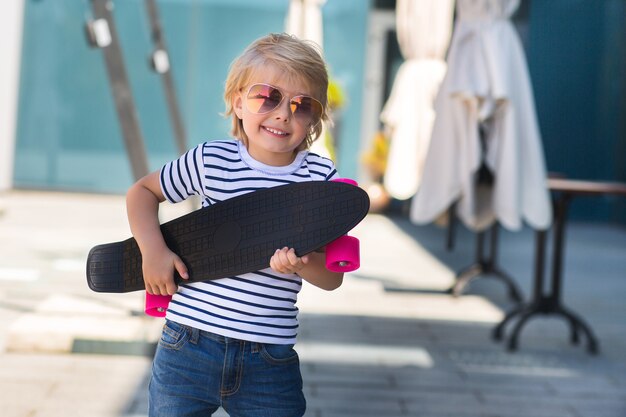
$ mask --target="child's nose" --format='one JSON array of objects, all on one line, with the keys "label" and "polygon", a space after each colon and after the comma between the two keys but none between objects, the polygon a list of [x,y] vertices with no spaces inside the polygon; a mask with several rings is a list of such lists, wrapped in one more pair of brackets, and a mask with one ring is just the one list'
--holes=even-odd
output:
[{"label": "child's nose", "polygon": [[279,106],[275,111],[275,115],[276,119],[282,119],[286,121],[287,121],[291,118],[292,114],[290,105],[290,101],[289,101],[285,99],[281,102]]}]

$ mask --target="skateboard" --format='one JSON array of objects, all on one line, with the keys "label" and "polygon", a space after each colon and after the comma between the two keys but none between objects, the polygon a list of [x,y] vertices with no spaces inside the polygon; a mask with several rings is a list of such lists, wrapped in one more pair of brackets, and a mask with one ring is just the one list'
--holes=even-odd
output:
[{"label": "skateboard", "polygon": [[[180,256],[188,268],[189,279],[184,282],[198,282],[251,272],[269,267],[269,260],[276,250],[283,247],[293,247],[299,257],[326,246],[326,268],[340,272],[350,272],[360,266],[358,239],[345,235],[365,217],[369,209],[369,200],[367,193],[350,180],[333,181],[313,181],[289,184],[256,191],[226,200],[200,209],[161,225],[161,230],[169,248]],[[95,292],[122,293],[145,289],[142,271],[141,251],[133,237],[123,241],[99,245],[92,248],[87,259],[86,275],[89,288]],[[175,283],[180,283],[183,279],[175,272]],[[147,304],[159,299],[149,295]]]}]

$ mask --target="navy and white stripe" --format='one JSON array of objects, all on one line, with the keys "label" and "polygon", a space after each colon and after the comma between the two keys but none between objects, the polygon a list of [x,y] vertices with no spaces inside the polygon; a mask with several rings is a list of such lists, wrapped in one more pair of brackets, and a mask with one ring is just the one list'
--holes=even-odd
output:
[{"label": "navy and white stripe", "polygon": [[[262,343],[295,344],[298,326],[296,300],[302,285],[302,279],[296,274],[280,274],[268,268],[252,273],[206,282],[181,285],[170,303],[166,317],[174,321],[225,336]],[[199,195],[203,200],[203,206],[208,206],[233,197],[257,190],[295,182],[332,180],[338,176],[333,163],[328,159],[307,151],[299,152],[291,165],[279,167],[265,165],[251,158],[242,142],[235,140],[220,140],[201,144],[190,150],[179,158],[163,166],[160,173],[161,189],[169,202],[179,202],[193,195]]]}]

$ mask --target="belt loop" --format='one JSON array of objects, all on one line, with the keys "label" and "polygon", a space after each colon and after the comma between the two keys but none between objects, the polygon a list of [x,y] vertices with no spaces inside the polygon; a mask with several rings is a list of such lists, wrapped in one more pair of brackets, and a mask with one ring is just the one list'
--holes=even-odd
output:
[{"label": "belt loop", "polygon": [[260,349],[260,344],[256,342],[252,342],[254,343],[251,343],[251,353],[254,354],[259,353]]},{"label": "belt loop", "polygon": [[190,342],[194,344],[197,344],[199,338],[200,330],[194,327],[191,327],[191,333]]}]

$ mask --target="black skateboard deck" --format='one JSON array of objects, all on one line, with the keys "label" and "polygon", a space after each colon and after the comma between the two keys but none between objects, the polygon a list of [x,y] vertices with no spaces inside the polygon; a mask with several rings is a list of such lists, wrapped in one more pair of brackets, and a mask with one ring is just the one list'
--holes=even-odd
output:
[{"label": "black skateboard deck", "polygon": [[[206,281],[251,272],[269,267],[269,260],[276,250],[285,247],[294,248],[299,257],[323,247],[354,228],[367,214],[369,207],[369,199],[365,191],[356,186],[340,182],[310,181],[279,186],[248,193],[198,210],[161,225],[161,229],[168,247],[182,258],[189,270],[189,282]],[[133,237],[123,241],[95,246],[89,253],[87,261],[87,281],[90,288],[97,292],[120,293],[145,289],[142,271],[141,251]],[[180,283],[183,279],[175,273],[175,282]]]}]

